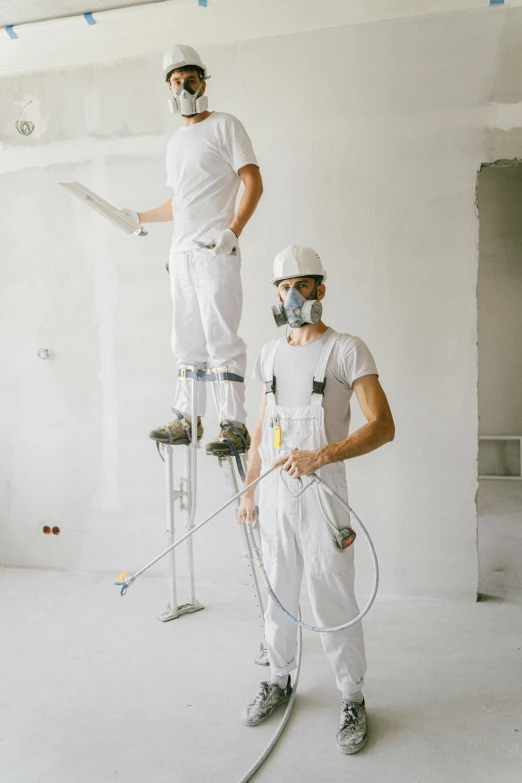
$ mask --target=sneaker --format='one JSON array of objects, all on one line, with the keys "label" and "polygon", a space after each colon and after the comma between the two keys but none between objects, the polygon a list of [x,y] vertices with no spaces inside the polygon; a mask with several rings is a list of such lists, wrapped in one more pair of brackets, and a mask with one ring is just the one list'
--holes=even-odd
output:
[{"label": "sneaker", "polygon": [[367,741],[367,721],[366,710],[364,700],[362,704],[343,699],[341,703],[341,713],[339,729],[337,735],[337,748],[344,754],[352,754],[358,752],[364,747]]},{"label": "sneaker", "polygon": [[221,457],[235,455],[235,453],[242,454],[246,452],[250,446],[251,439],[245,424],[237,427],[225,420],[221,422],[221,429],[219,435],[214,441],[207,443],[206,448],[207,455],[213,455]]},{"label": "sneaker", "polygon": [[[176,418],[167,424],[159,427],[153,430],[149,433],[149,437],[157,442],[169,445],[190,445],[191,422],[184,418]],[[202,438],[204,430],[202,424],[201,417],[197,417],[197,436],[198,442]]]},{"label": "sneaker", "polygon": [[263,722],[280,706],[287,703],[291,695],[292,691],[290,676],[287,685],[283,690],[276,684],[265,682],[261,682],[261,690],[254,700],[247,704],[242,716],[242,722],[248,726],[254,726]]}]

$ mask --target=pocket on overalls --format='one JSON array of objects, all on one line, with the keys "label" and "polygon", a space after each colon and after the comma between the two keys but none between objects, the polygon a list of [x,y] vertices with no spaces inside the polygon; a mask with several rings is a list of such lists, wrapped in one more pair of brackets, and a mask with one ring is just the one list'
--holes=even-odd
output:
[{"label": "pocket on overalls", "polygon": [[[316,485],[317,497],[319,507],[334,545],[341,553],[346,551],[353,543],[355,539],[355,533],[352,529],[350,515],[337,500],[326,492],[320,485]],[[338,468],[334,471],[330,471],[330,476],[325,476],[324,471],[321,477],[342,499],[346,501],[346,480],[344,475],[341,475]],[[332,480],[332,474],[336,476],[336,480]],[[342,465],[343,473],[344,474],[344,465]]]}]

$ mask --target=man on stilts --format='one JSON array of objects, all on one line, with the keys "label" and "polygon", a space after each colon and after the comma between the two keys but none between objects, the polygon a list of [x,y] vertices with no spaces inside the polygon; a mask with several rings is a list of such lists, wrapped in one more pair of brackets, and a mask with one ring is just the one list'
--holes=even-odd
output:
[{"label": "man on stilts", "polygon": [[[169,106],[173,113],[181,115],[183,124],[170,139],[167,148],[167,184],[173,188],[174,198],[152,210],[140,213],[124,210],[137,224],[174,221],[174,228],[168,265],[173,303],[172,349],[178,360],[178,382],[172,410],[175,418],[151,431],[149,437],[158,442],[173,445],[187,445],[191,440],[194,424],[191,419],[190,381],[218,380],[218,401],[221,426],[219,435],[206,445],[206,453],[221,456],[245,452],[251,443],[246,423],[244,375],[246,368],[246,345],[238,334],[242,310],[241,261],[239,237],[255,211],[263,190],[261,175],[249,137],[240,121],[230,114],[207,111],[208,101],[205,92],[209,75],[198,53],[189,46],[175,45],[164,54],[163,75],[169,90]],[[198,386],[197,440],[203,437],[202,419],[206,411],[206,384],[201,382]],[[236,200],[241,182],[245,187],[236,212]]]}]

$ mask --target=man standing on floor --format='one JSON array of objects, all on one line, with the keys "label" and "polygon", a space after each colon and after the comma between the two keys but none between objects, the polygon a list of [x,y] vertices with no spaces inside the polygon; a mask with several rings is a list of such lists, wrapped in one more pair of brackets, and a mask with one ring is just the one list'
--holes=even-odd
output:
[{"label": "man standing on floor", "polygon": [[[350,527],[348,513],[315,485],[298,497],[299,485],[294,480],[315,472],[347,502],[347,489],[344,460],[369,453],[394,438],[394,423],[372,354],[361,339],[329,328],[321,320],[326,274],[318,254],[310,248],[292,245],[280,252],[275,259],[273,282],[278,291],[278,304],[273,307],[276,322],[292,329],[287,336],[265,344],[257,360],[252,376],[265,384],[260,412],[252,437],[246,480],[247,485],[274,464],[282,466],[282,471],[273,471],[260,485],[259,513],[264,565],[276,595],[292,616],[297,616],[302,576],[304,572],[316,625],[331,628],[353,619],[359,612],[354,590],[354,551],[345,529]],[[361,622],[343,631],[320,634],[324,650],[332,666],[341,695],[341,716],[336,745],[342,753],[351,754],[363,749],[367,739],[366,710],[362,690],[366,665],[362,626]],[[260,693],[246,706],[242,722],[251,727],[266,720],[276,708],[287,702],[292,692],[290,674],[296,667],[297,626],[269,598],[264,623],[272,681],[262,683]],[[349,436],[350,402],[354,390],[367,423]],[[244,495],[237,513],[239,522],[255,520],[254,490]]]},{"label": "man standing on floor", "polygon": [[[192,434],[190,383],[197,379],[218,381],[221,430],[217,438],[206,445],[206,453],[221,456],[237,451],[244,454],[251,442],[246,426],[244,376],[246,368],[246,345],[237,334],[242,312],[241,259],[238,239],[255,210],[263,192],[262,179],[251,142],[241,122],[230,114],[207,111],[208,100],[205,94],[208,74],[198,53],[189,46],[177,45],[164,54],[163,75],[169,90],[169,108],[182,117],[182,125],[170,139],[167,149],[167,184],[174,189],[173,199],[152,210],[140,213],[123,210],[137,224],[174,221],[172,242],[168,265],[173,303],[172,349],[178,360],[178,383],[172,411],[176,416],[173,420],[151,432],[150,437],[158,442],[175,445],[189,443]],[[206,410],[206,389],[204,383],[198,383],[198,418],[196,427],[198,441],[203,435],[202,419]],[[245,187],[236,212],[236,200],[241,181]]]}]

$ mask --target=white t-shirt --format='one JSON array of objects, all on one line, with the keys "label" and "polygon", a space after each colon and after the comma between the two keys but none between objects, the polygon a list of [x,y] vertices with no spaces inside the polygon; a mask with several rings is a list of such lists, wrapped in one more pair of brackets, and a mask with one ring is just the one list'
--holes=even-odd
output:
[{"label": "white t-shirt", "polygon": [[[341,334],[335,343],[327,364],[325,378],[326,382],[323,402],[326,436],[329,443],[341,440],[348,436],[350,423],[350,402],[353,392],[353,381],[360,377],[372,374],[379,375],[375,361],[368,347],[360,338],[346,334]],[[281,341],[275,358],[274,375],[276,379],[276,404],[282,406],[303,407],[311,404],[313,380],[323,348],[333,329],[329,328],[321,336],[303,346],[291,346],[284,337]],[[263,346],[255,364],[252,377],[257,380],[263,381],[268,380],[266,362],[268,352],[274,340]]]},{"label": "white t-shirt", "polygon": [[217,233],[229,227],[234,217],[236,201],[240,183],[238,170],[248,164],[258,164],[249,137],[240,121],[229,113],[213,112],[206,120],[179,128],[168,142],[166,160],[167,184],[174,189],[173,206],[174,225],[172,243],[172,250],[198,249],[194,240],[205,242],[212,240]]}]

